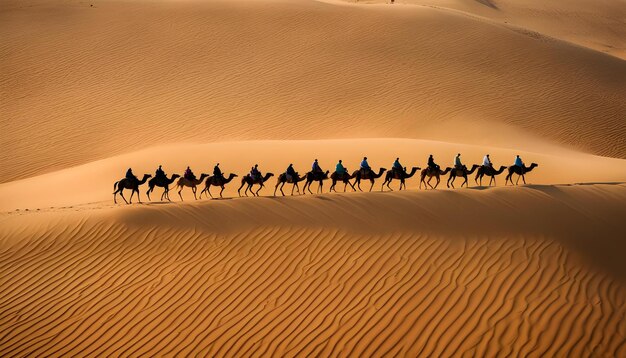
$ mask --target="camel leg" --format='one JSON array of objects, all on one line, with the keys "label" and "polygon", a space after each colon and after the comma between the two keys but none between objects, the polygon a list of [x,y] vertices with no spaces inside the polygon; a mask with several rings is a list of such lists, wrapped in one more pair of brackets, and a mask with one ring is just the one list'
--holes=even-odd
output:
[{"label": "camel leg", "polygon": [[[285,195],[283,191],[283,186],[286,184],[283,182],[280,187],[280,189],[282,196],[286,196]],[[293,187],[292,190],[291,195],[293,195]]]},{"label": "camel leg", "polygon": [[[210,190],[210,186],[207,186],[206,189],[207,192],[211,198],[212,199],[214,198],[211,193]],[[221,197],[221,193],[224,189],[224,186],[223,185],[221,186],[222,190],[220,191],[220,195]]]},{"label": "camel leg", "polygon": [[455,189],[454,185],[453,185],[456,178],[456,176],[451,176],[448,178],[447,185],[448,189],[451,185],[453,189],[454,187]]},{"label": "camel leg", "polygon": [[[122,198],[125,202],[126,204],[130,204],[128,202],[123,195],[123,188],[118,189],[119,191],[119,193]],[[114,194],[114,198],[115,200],[115,196]]]},{"label": "camel leg", "polygon": [[181,193],[183,188],[185,187],[183,186],[181,186],[179,191],[178,192],[179,196],[181,199],[181,201],[185,201],[184,200]]},{"label": "camel leg", "polygon": [[196,189],[196,188],[194,185],[192,188],[192,191],[194,195],[195,200],[197,200]]},{"label": "camel leg", "polygon": [[357,188],[360,190],[358,191],[362,191],[362,190],[360,186],[360,180],[357,180],[356,184],[357,182]]},{"label": "camel leg", "polygon": [[123,195],[123,188],[119,193],[120,195],[124,200],[126,204],[129,204],[129,202],[127,201]]},{"label": "camel leg", "polygon": [[[390,191],[394,191],[393,190],[390,186],[391,180],[389,180],[386,184]],[[383,191],[383,186],[381,186],[381,191]],[[401,184],[400,189],[402,185],[403,184]]]},{"label": "camel leg", "polygon": [[148,197],[149,201],[151,201],[150,194],[150,193],[153,189],[155,187],[149,187],[149,188],[146,193],[147,197]]},{"label": "camel leg", "polygon": [[[222,194],[225,189],[224,185],[221,185],[220,196],[220,198],[223,198]],[[208,191],[209,193],[210,195],[210,190]],[[213,200],[212,194],[211,197]]]},{"label": "camel leg", "polygon": [[323,181],[320,181],[318,188],[317,193],[323,193]]},{"label": "camel leg", "polygon": [[431,181],[433,177],[429,177],[429,178],[426,182],[427,185],[430,186],[431,189],[434,189],[436,186],[436,184],[434,188],[430,183],[430,181]]},{"label": "camel leg", "polygon": [[305,185],[307,185],[307,188],[310,194],[313,194],[311,190],[310,191],[310,187],[312,183],[312,182],[307,181]]},{"label": "camel leg", "polygon": [[461,189],[462,188],[464,184],[467,188],[468,184],[467,183],[468,179],[466,175],[464,177],[464,181],[461,185]]},{"label": "camel leg", "polygon": [[140,194],[139,190],[137,187],[136,191],[138,199],[138,203],[141,203]]},{"label": "camel leg", "polygon": [[259,196],[259,193],[258,195],[259,191],[265,186],[262,184],[261,183],[260,187],[256,192],[256,196]]},{"label": "camel leg", "polygon": [[369,190],[369,192],[371,192],[373,188],[375,182],[372,178],[371,180],[371,186]]},{"label": "camel leg", "polygon": [[[523,181],[524,185],[526,185],[525,179],[525,175],[523,174],[522,173],[521,177]],[[517,181],[518,183],[519,181],[519,177]],[[517,186],[517,183],[516,184]]]},{"label": "camel leg", "polygon": [[129,199],[129,203],[132,204],[132,199],[134,195],[135,191],[134,189],[131,189],[131,195]]}]

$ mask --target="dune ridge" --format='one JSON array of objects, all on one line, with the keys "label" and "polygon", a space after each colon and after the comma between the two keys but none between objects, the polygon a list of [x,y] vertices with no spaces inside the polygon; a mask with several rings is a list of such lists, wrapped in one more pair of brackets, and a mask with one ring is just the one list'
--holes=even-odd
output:
[{"label": "dune ridge", "polygon": [[38,355],[80,355],[84,356],[158,354],[243,356],[248,355],[377,355],[439,355],[620,356],[625,354],[626,270],[620,256],[624,245],[614,238],[625,217],[626,185],[534,186],[527,188],[409,193],[365,194],[272,199],[238,200],[117,208],[100,208],[0,215],[0,269],[7,274],[0,277],[0,354],[13,356]]},{"label": "dune ridge", "polygon": [[0,111],[4,114],[0,131],[12,134],[0,136],[0,183],[46,173],[156,145],[270,139],[406,138],[439,140],[469,144],[485,143],[508,148],[533,148],[524,132],[540,140],[597,155],[626,158],[625,85],[625,61],[560,41],[540,41],[502,26],[444,10],[426,7],[395,9],[388,7],[340,6],[310,1],[268,1],[96,2],[93,8],[79,2],[2,2],[0,14],[0,63],[4,75],[0,79]]}]

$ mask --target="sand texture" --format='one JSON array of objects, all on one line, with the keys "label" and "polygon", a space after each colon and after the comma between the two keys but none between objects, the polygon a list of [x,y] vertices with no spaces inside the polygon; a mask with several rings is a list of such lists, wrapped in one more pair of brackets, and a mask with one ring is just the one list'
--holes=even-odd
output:
[{"label": "sand texture", "polygon": [[[626,3],[622,0],[406,0],[402,1],[284,0],[146,1],[9,0],[0,2],[0,334],[0,357],[53,356],[225,356],[460,357],[626,357],[626,350],[626,74]],[[277,178],[291,162],[300,174],[308,172],[315,157],[331,173],[338,159],[353,173],[364,156],[383,177],[396,157],[414,174],[400,192],[398,179],[384,187],[382,178],[360,183],[363,193],[339,182],[330,194],[331,179],[313,183],[304,196],[301,183],[292,197],[292,184],[277,188]],[[170,201],[160,200],[164,190],[157,186],[149,198],[144,183],[130,205],[112,191],[130,166],[140,178],[162,164],[169,177],[191,167],[197,175],[210,174],[218,161],[225,175],[234,175],[219,199],[219,186],[195,200],[191,188],[170,184]],[[468,174],[469,189],[444,174],[436,190],[425,190],[420,175],[430,153],[445,170],[458,152],[469,169],[489,153],[495,168],[503,168],[493,187]],[[241,179],[255,163],[269,177],[257,198],[247,197]],[[505,186],[505,176],[516,155],[537,166],[516,186]]]}]

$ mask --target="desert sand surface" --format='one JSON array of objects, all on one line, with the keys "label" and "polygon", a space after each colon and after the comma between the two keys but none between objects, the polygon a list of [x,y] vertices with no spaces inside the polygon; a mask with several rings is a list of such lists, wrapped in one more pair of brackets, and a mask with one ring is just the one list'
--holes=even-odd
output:
[{"label": "desert sand surface", "polygon": [[[272,0],[18,1],[0,1],[0,335],[0,356],[525,356],[548,357],[626,356],[626,268],[623,258],[626,211],[626,3],[622,1],[454,0],[358,1]],[[330,172],[339,158],[352,173],[365,155],[376,172],[389,169],[397,156],[408,169],[425,166],[430,153],[443,168],[450,167],[457,152],[469,168],[489,153],[496,168],[512,165],[515,154],[538,166],[526,176],[527,185],[504,186],[506,172],[496,177],[497,186],[478,185],[470,174],[467,188],[447,186],[448,174],[434,191],[420,188],[419,172],[406,181],[407,190],[399,191],[397,179],[388,188],[364,180],[358,193],[339,182],[336,193],[328,193],[330,181],[323,181],[323,193],[293,195],[289,183],[274,197],[276,178],[292,162],[299,173],[308,172],[315,157]],[[237,174],[219,200],[195,199],[190,189],[170,189],[171,202],[160,200],[163,189],[157,187],[148,201],[145,184],[131,206],[113,202],[113,186],[130,166],[140,178],[162,164],[169,177],[190,166],[199,177],[219,162],[224,174]],[[241,178],[256,163],[263,173],[274,173],[257,197],[238,197]]]}]

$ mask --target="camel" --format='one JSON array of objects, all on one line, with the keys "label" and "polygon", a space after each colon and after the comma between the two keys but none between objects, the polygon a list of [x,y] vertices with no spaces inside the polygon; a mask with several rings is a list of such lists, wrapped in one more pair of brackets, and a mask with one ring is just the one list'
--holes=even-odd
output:
[{"label": "camel", "polygon": [[345,172],[341,175],[340,176],[337,172],[333,172],[330,177],[332,181],[332,183],[330,187],[329,192],[335,191],[336,192],[335,188],[336,184],[338,181],[342,181],[344,184],[344,191],[345,193],[348,183],[352,188],[355,192],[356,191],[355,187],[353,185],[350,181],[352,179],[356,176],[348,174],[348,170],[349,169],[345,168]]},{"label": "camel", "polygon": [[[241,178],[241,185],[238,191],[239,196],[241,197],[240,191],[243,186],[247,184],[247,186],[244,192],[245,195],[248,196],[248,191],[250,191],[254,196],[258,196],[258,192],[264,187],[264,183],[275,174],[272,173],[268,173],[262,178],[252,178],[249,174]],[[251,191],[254,184],[259,184],[260,188],[255,192]]]},{"label": "camel", "polygon": [[[139,186],[145,183],[148,179],[153,176],[149,174],[144,174],[142,180],[131,180],[124,178],[114,183],[114,202],[117,203],[116,199],[116,195],[118,192],[127,204],[132,203],[132,198],[135,192],[137,193],[139,203],[141,203],[139,192]],[[123,194],[123,189],[127,189],[131,190],[130,202],[126,200]]]},{"label": "camel", "polygon": [[406,172],[406,166],[403,171],[399,172],[393,169],[386,172],[385,179],[381,187],[381,191],[383,191],[385,183],[392,192],[393,190],[389,185],[394,178],[400,180],[400,186],[399,190],[402,190],[403,186],[406,190],[405,180],[412,177],[417,171],[421,169],[420,167],[412,167],[410,174]]},{"label": "camel", "polygon": [[157,177],[151,178],[148,182],[149,188],[146,194],[151,202],[150,194],[154,189],[155,186],[162,187],[165,189],[162,195],[160,200],[163,201],[164,196],[168,201],[172,201],[169,198],[169,185],[173,183],[176,178],[181,176],[177,174],[173,174],[169,180],[167,177]]},{"label": "camel", "polygon": [[[482,167],[478,168],[477,173],[474,181],[481,186],[482,186],[482,178],[486,175],[491,177],[490,179],[489,186],[491,186],[492,182],[496,185],[496,181],[495,176],[499,175],[500,174],[507,168],[506,166],[502,166],[497,170],[492,167],[480,166]],[[479,184],[479,180],[480,180],[480,184]]]},{"label": "camel", "polygon": [[472,174],[476,169],[480,167],[480,165],[474,164],[470,170],[468,170],[464,165],[462,169],[453,168],[450,172],[450,175],[447,182],[447,185],[448,189],[451,185],[453,189],[454,187],[454,182],[457,176],[459,177],[463,177],[465,181],[461,184],[461,188],[464,185],[468,186],[468,178],[467,176]]},{"label": "camel", "polygon": [[353,174],[356,178],[355,183],[360,191],[363,191],[360,187],[360,181],[363,179],[368,180],[371,182],[371,186],[369,190],[371,192],[372,189],[376,179],[382,176],[383,174],[386,170],[386,168],[380,168],[378,174],[375,173],[370,169],[364,176],[360,169],[354,172]]},{"label": "camel", "polygon": [[[436,171],[433,171],[429,168],[422,169],[421,174],[421,176],[419,188],[421,189],[422,184],[423,182],[427,190],[429,185],[432,189],[436,189],[440,182],[440,176],[442,176],[448,173],[452,168],[448,167],[444,170],[440,169]],[[430,180],[434,177],[435,177],[437,181],[437,182],[434,187],[430,184]],[[424,180],[427,175],[429,177],[428,181],[425,182]]]},{"label": "camel", "polygon": [[191,187],[194,195],[194,197],[197,201],[196,190],[197,192],[197,186],[200,185],[209,174],[203,173],[202,173],[199,179],[192,180],[182,177],[178,180],[177,185],[179,189],[178,193],[181,199],[181,201],[184,201],[182,196],[181,193],[185,186],[186,187]]},{"label": "camel", "polygon": [[531,171],[536,167],[539,165],[535,163],[532,163],[529,167],[523,166],[524,167],[512,166],[508,167],[508,173],[505,179],[505,184],[506,186],[509,180],[510,180],[512,185],[512,176],[513,174],[517,174],[519,176],[515,184],[516,185],[518,184],[520,177],[521,177],[524,183],[525,184],[526,184],[525,179],[525,174]]},{"label": "camel", "polygon": [[212,199],[213,197],[210,191],[210,186],[217,186],[221,187],[220,198],[223,198],[222,194],[225,188],[224,185],[232,181],[233,178],[238,177],[238,175],[231,173],[227,179],[222,177],[218,178],[214,176],[208,177],[205,182],[205,188],[201,191],[200,196],[202,199],[202,194],[206,192]]},{"label": "camel", "polygon": [[306,177],[306,181],[303,187],[303,193],[307,193],[305,191],[307,188],[311,194],[313,194],[311,190],[310,191],[310,187],[313,181],[318,181],[319,183],[318,189],[316,193],[323,193],[323,180],[325,180],[329,179],[328,174],[329,176],[329,172],[328,170],[325,172],[307,172],[305,176]]},{"label": "camel", "polygon": [[300,192],[298,184],[298,183],[305,180],[307,178],[306,175],[305,175],[301,177],[300,178],[298,173],[294,174],[296,176],[289,179],[286,173],[283,173],[278,176],[277,181],[274,192],[274,196],[276,196],[276,191],[279,187],[280,185],[280,191],[283,196],[285,196],[285,195],[282,189],[286,182],[287,183],[293,184],[292,187],[291,195],[293,195],[293,192],[295,188],[299,194]]}]

